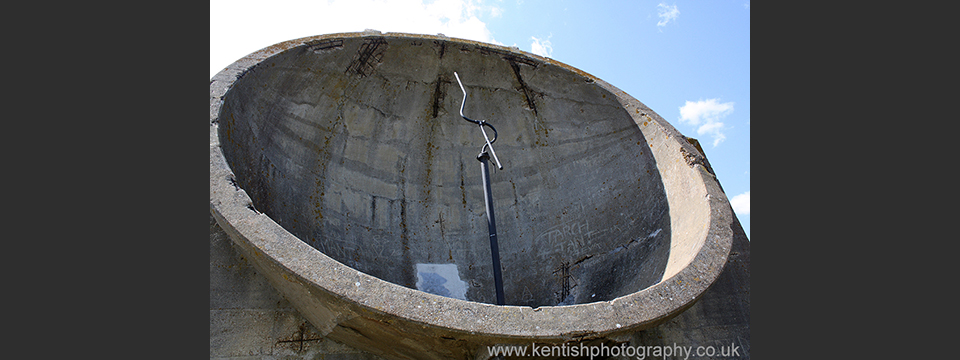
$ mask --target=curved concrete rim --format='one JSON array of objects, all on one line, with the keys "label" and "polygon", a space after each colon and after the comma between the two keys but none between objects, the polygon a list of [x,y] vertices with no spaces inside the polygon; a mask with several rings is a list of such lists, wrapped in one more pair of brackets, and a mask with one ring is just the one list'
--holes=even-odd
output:
[{"label": "curved concrete rim", "polygon": [[[441,36],[366,31],[355,33],[340,33],[306,37],[271,45],[237,60],[212,78],[210,88],[210,211],[248,259],[323,333],[331,331],[337,322],[359,316],[389,317],[399,323],[390,325],[429,328],[433,331],[488,336],[495,339],[563,339],[606,336],[633,332],[654,326],[678,314],[693,304],[721,273],[731,248],[732,238],[730,205],[714,176],[705,167],[703,157],[675,128],[653,111],[626,93],[594,76],[555,60],[524,52],[515,48]],[[529,307],[508,305],[502,306],[443,297],[412,289],[365,274],[336,261],[302,241],[267,216],[254,210],[250,196],[234,182],[234,175],[223,156],[218,135],[218,119],[223,97],[245,71],[271,56],[306,43],[325,39],[364,36],[406,37],[471,44],[515,53],[580,74],[614,94],[640,128],[655,155],[671,208],[677,202],[692,203],[709,213],[709,220],[697,231],[673,231],[673,238],[696,236],[694,241],[671,243],[700,244],[698,249],[677,249],[671,244],[671,254],[680,251],[696,252],[688,264],[670,264],[661,282],[636,292],[608,301],[562,306]],[[339,303],[322,303],[316,298],[331,299]],[[672,183],[668,177],[685,178]]]}]

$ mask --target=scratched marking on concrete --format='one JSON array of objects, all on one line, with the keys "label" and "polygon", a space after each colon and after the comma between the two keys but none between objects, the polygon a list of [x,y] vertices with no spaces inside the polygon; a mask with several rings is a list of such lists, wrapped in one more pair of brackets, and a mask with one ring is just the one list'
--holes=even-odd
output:
[{"label": "scratched marking on concrete", "polygon": [[438,295],[457,299],[466,300],[465,296],[467,289],[467,282],[460,279],[456,264],[428,264],[418,263],[416,267],[417,275],[417,280],[416,287],[418,290]]},{"label": "scratched marking on concrete", "polygon": [[554,226],[539,234],[533,242],[543,244],[551,244],[555,249],[553,250],[560,253],[571,250],[569,246],[583,247],[597,231],[591,231],[588,220],[576,220],[568,221],[562,224]]}]

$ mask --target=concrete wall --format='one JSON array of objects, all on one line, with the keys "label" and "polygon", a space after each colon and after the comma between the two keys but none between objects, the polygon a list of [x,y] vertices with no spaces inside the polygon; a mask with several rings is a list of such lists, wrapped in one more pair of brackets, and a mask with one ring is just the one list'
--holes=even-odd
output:
[{"label": "concrete wall", "polygon": [[210,359],[312,359],[316,358],[335,359],[378,359],[373,355],[320,336],[316,329],[261,275],[237,251],[228,236],[210,216]]},{"label": "concrete wall", "polygon": [[[321,41],[277,54],[244,73],[223,100],[220,130],[225,155],[240,184],[252,197],[254,206],[312,246],[344,264],[387,281],[414,289],[426,277],[453,284],[465,283],[465,300],[494,303],[494,293],[478,155],[483,139],[478,128],[457,116],[463,95],[452,73],[457,70],[468,92],[464,114],[493,123],[501,135],[494,146],[506,168],[491,175],[507,304],[537,306],[605,301],[637,291],[661,280],[668,256],[671,229],[667,202],[656,161],[641,131],[613,94],[579,74],[551,64],[486,47],[442,41],[385,37],[354,37]],[[454,279],[417,271],[426,264],[455,266]],[[429,288],[445,295],[449,288]]]}]

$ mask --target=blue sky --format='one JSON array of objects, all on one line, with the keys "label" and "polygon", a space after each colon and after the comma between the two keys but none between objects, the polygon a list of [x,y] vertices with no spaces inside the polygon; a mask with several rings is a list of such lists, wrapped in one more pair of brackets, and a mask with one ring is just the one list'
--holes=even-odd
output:
[{"label": "blue sky", "polygon": [[278,0],[269,1],[212,0],[210,11],[210,76],[247,54],[276,43],[306,36],[373,29],[385,32],[402,32],[444,35],[509,46],[558,60],[594,75],[621,89],[650,107],[685,135],[699,140],[749,238],[750,228],[750,0],[690,1],[453,0]]}]

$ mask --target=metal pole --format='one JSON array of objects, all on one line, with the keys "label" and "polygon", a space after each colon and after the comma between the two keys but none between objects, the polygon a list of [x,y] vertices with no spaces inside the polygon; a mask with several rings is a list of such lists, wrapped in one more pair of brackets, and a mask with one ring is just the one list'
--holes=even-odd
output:
[{"label": "metal pole", "polygon": [[484,151],[479,154],[478,159],[481,164],[482,177],[484,184],[484,191],[486,212],[492,258],[495,288],[497,305],[505,305],[500,261],[498,243],[496,229],[490,177],[488,161],[490,157],[485,148]]},{"label": "metal pole", "polygon": [[[454,74],[463,93],[463,98],[461,102],[460,114],[463,119],[478,125],[484,138],[485,142],[478,157],[481,164],[482,179],[484,183],[484,192],[488,226],[492,258],[497,305],[505,305],[499,251],[497,238],[488,161],[491,153],[498,169],[504,169],[491,145],[497,140],[497,130],[492,124],[488,123],[484,120],[474,120],[467,117],[463,114],[463,110],[466,98],[466,91],[458,75],[455,71]],[[489,138],[483,127],[488,126],[494,132],[493,139]]]}]

